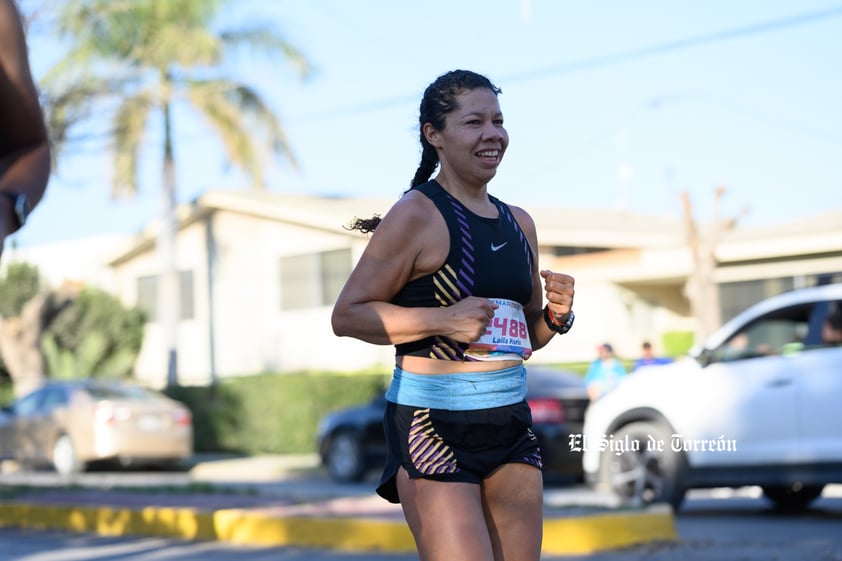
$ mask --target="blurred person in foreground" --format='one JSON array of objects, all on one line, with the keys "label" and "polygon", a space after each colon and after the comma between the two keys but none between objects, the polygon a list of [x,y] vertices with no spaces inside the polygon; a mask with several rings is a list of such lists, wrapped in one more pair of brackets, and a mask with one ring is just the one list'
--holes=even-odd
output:
[{"label": "blurred person in foreground", "polygon": [[[842,302],[836,302],[831,306],[822,322],[820,333],[820,340],[814,345],[823,346],[835,346],[842,345]],[[808,345],[802,339],[787,343],[781,347],[781,353],[784,355],[795,355],[803,351]]]},{"label": "blurred person in foreground", "polygon": [[484,76],[460,69],[442,75],[426,88],[420,106],[421,161],[409,188],[382,219],[357,219],[351,227],[374,234],[335,304],[332,321],[335,334],[378,344],[395,344],[396,362],[384,417],[389,457],[377,492],[389,501],[401,504],[422,561],[536,561],[540,558],[543,523],[542,461],[525,397],[527,376],[524,361],[558,334],[567,333],[573,321],[574,278],[538,267],[537,236],[533,219],[521,208],[507,205],[488,193],[487,184],[493,179],[509,143],[498,98],[500,90]]},{"label": "blurred person in foreground", "polygon": [[641,355],[635,362],[632,368],[632,372],[633,372],[644,366],[653,365],[659,365],[671,363],[673,359],[666,357],[656,356],[653,349],[652,344],[648,341],[644,341],[641,346]]},{"label": "blurred person in foreground", "polygon": [[822,326],[822,343],[832,345],[842,344],[842,302],[837,302],[833,309],[829,312]]},{"label": "blurred person in foreground", "polygon": [[614,353],[612,345],[608,343],[603,343],[597,347],[597,357],[589,366],[584,379],[590,400],[595,401],[615,388],[619,383],[621,379],[628,374],[624,366],[617,358]]},{"label": "blurred person in foreground", "polygon": [[14,0],[0,0],[0,237],[0,256],[6,238],[24,226],[31,211],[43,196],[50,174],[50,150],[47,131],[30,68],[26,42],[20,14]]}]

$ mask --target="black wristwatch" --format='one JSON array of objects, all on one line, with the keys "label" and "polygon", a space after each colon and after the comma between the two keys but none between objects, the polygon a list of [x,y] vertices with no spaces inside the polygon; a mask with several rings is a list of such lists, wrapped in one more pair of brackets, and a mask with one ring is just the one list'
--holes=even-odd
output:
[{"label": "black wristwatch", "polygon": [[13,231],[20,229],[26,222],[31,211],[31,206],[25,193],[18,193],[7,191],[0,191],[0,196],[3,196],[9,203],[11,207],[15,221]]},{"label": "black wristwatch", "polygon": [[549,329],[558,334],[565,334],[572,328],[575,316],[572,310],[568,313],[567,318],[563,323],[558,322],[548,306],[544,306],[543,313],[544,321]]}]

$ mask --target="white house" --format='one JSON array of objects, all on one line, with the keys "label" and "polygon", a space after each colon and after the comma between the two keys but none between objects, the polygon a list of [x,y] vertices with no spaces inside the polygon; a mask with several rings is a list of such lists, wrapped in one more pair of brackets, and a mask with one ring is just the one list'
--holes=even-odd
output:
[{"label": "white house", "polygon": [[48,285],[56,287],[68,280],[96,286],[112,292],[116,289],[113,272],[107,264],[114,255],[124,252],[134,243],[134,236],[126,235],[106,235],[102,236],[68,240],[23,247],[18,247],[10,243],[3,251],[3,257],[0,264],[4,270],[10,264],[16,262],[25,262],[37,265],[41,276]]},{"label": "white house", "polygon": [[[371,367],[390,369],[394,350],[332,335],[330,313],[337,294],[365,246],[368,237],[345,228],[353,218],[385,213],[395,201],[240,191],[211,191],[180,209],[177,254],[181,279],[181,318],[178,330],[178,367],[181,383],[207,384],[211,379],[259,372],[316,369],[348,371]],[[527,208],[537,223],[541,267],[571,273],[577,280],[575,329],[535,354],[531,361],[550,362],[592,359],[598,342],[611,341],[621,356],[635,356],[645,338],[658,345],[662,333],[695,327],[681,289],[692,264],[686,246],[682,221],[618,211],[541,208]],[[809,220],[763,229],[739,228],[727,234],[719,248],[720,267],[717,272],[725,319],[768,295],[825,278],[842,281],[842,211]],[[159,263],[155,248],[156,230],[152,225],[105,262],[111,278],[100,283],[116,293],[127,305],[138,305],[150,314],[145,339],[136,367],[137,377],[157,386],[166,381],[166,359],[159,326],[155,317]]]}]

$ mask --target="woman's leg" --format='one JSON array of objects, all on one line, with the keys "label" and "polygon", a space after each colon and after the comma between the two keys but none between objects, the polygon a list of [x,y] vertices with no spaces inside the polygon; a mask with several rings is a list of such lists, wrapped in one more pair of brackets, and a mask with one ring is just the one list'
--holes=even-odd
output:
[{"label": "woman's leg", "polygon": [[495,561],[536,561],[540,560],[543,525],[543,485],[542,472],[534,466],[520,463],[511,463],[502,466],[485,479],[482,485],[482,496],[486,519],[493,547]]},{"label": "woman's leg", "polygon": [[493,561],[495,557],[483,509],[480,485],[470,483],[442,482],[426,479],[410,479],[402,467],[397,473],[397,486],[405,517],[415,539],[420,561]]}]

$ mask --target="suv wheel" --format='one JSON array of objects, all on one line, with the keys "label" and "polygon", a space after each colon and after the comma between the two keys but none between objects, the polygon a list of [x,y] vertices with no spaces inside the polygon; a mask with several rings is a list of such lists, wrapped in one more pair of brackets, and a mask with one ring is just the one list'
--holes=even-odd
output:
[{"label": "suv wheel", "polygon": [[334,435],[331,439],[327,455],[327,466],[330,477],[336,481],[349,482],[361,480],[365,474],[366,469],[362,444],[360,439],[356,433],[345,430]]},{"label": "suv wheel", "polygon": [[804,485],[800,484],[788,485],[762,486],[762,489],[765,496],[774,503],[776,508],[787,511],[797,511],[805,509],[809,504],[820,496],[824,488],[824,485]]},{"label": "suv wheel", "polygon": [[617,429],[610,440],[616,443],[629,446],[620,453],[618,449],[609,447],[602,452],[600,467],[600,480],[625,503],[640,505],[646,505],[659,502],[667,502],[677,511],[683,501],[686,490],[683,481],[686,462],[683,452],[674,452],[670,446],[670,433],[663,424],[652,422],[634,422]]},{"label": "suv wheel", "polygon": [[61,475],[69,475],[83,471],[83,464],[78,460],[73,443],[68,435],[60,435],[55,442],[52,453],[52,461],[55,471]]}]

